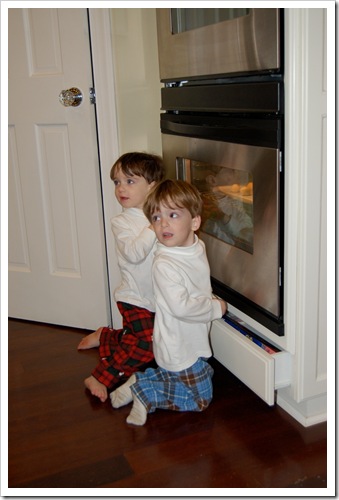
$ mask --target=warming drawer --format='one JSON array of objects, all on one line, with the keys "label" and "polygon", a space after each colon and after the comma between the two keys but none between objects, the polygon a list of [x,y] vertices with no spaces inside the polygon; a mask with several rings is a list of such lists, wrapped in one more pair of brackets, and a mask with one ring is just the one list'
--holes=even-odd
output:
[{"label": "warming drawer", "polygon": [[260,397],[269,405],[274,405],[275,399],[275,389],[281,388],[290,385],[291,379],[291,357],[290,353],[283,351],[269,353],[257,345],[251,340],[221,319],[213,321],[210,334],[212,348],[214,357],[231,372]]}]

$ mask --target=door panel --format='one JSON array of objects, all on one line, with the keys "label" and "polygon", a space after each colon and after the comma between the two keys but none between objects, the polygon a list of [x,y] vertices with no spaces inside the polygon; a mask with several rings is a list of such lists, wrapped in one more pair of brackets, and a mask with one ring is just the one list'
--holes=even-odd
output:
[{"label": "door panel", "polygon": [[[87,9],[9,9],[9,261],[9,315],[12,317],[92,329],[111,322],[104,233],[94,106],[89,102],[89,89],[92,85],[92,77],[87,16]],[[58,98],[60,91],[77,86],[83,92],[83,102],[77,107],[63,107]]]}]

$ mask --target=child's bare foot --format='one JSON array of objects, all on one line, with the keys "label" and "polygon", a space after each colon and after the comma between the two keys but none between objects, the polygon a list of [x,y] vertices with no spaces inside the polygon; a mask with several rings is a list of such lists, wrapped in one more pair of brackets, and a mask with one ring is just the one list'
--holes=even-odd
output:
[{"label": "child's bare foot", "polygon": [[92,347],[98,347],[100,344],[100,336],[103,329],[103,327],[100,327],[94,332],[88,335],[81,340],[78,346],[78,350],[94,348]]},{"label": "child's bare foot", "polygon": [[105,385],[101,383],[91,375],[90,377],[86,378],[84,382],[86,387],[90,390],[91,394],[99,398],[101,402],[105,402],[108,396],[108,394],[107,389]]}]

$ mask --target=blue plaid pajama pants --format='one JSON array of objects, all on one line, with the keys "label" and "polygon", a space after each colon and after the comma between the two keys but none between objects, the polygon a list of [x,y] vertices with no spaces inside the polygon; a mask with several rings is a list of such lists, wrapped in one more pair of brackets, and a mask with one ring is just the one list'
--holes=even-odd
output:
[{"label": "blue plaid pajama pants", "polygon": [[152,413],[158,408],[177,411],[202,411],[206,409],[211,401],[213,396],[212,377],[214,372],[211,366],[204,360],[199,358],[197,362],[188,369],[177,372],[173,372],[160,368],[147,368],[144,373],[136,372],[136,381],[131,387],[132,392],[144,405],[148,413]]}]

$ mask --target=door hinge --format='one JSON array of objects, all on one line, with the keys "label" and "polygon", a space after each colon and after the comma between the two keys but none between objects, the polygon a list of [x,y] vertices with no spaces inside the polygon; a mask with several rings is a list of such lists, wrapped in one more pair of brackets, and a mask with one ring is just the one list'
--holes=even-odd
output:
[{"label": "door hinge", "polygon": [[90,103],[92,104],[96,104],[96,97],[95,88],[91,87],[89,90]]}]

